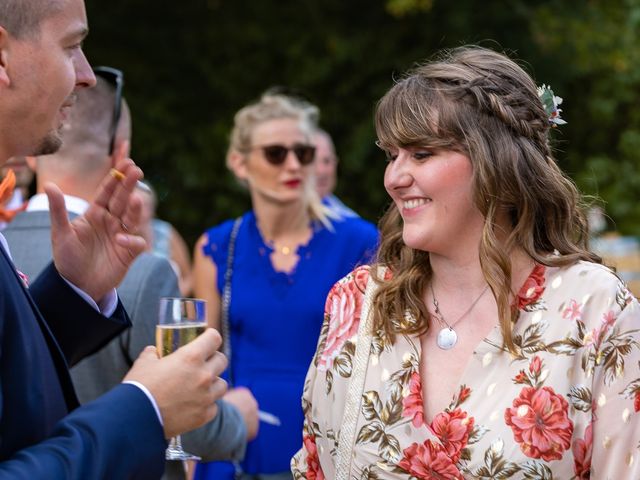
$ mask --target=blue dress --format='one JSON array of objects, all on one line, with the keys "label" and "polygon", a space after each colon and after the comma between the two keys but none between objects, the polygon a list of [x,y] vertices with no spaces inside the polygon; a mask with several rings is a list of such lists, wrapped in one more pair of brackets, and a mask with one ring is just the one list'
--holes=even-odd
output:
[{"label": "blue dress", "polygon": [[[235,385],[249,388],[257,400],[260,409],[276,416],[281,422],[280,427],[260,422],[258,437],[248,444],[245,459],[241,465],[244,472],[269,474],[289,471],[290,458],[301,448],[303,417],[301,399],[305,376],[314,354],[323,319],[325,299],[332,285],[359,264],[368,263],[375,252],[378,240],[378,232],[374,225],[360,218],[348,218],[333,222],[334,232],[330,231],[317,222],[313,223],[313,234],[307,245],[300,246],[297,252],[300,258],[294,270],[290,273],[276,272],[270,260],[271,249],[261,237],[253,212],[247,212],[243,217],[236,241],[233,265],[229,317],[232,352],[230,361]],[[217,291],[223,292],[230,233],[234,220],[229,220],[207,231],[208,242],[203,249],[204,253],[212,258],[217,267]],[[229,463],[214,462],[197,465],[195,480],[221,480],[233,477],[233,468]]]}]

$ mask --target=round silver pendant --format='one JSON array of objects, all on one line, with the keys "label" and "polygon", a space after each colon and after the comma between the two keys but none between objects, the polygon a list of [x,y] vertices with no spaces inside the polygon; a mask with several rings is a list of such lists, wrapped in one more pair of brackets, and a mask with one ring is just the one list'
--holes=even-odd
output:
[{"label": "round silver pendant", "polygon": [[439,348],[444,350],[448,350],[452,348],[456,345],[458,338],[456,333],[453,329],[449,327],[445,327],[440,330],[437,336],[436,342]]}]

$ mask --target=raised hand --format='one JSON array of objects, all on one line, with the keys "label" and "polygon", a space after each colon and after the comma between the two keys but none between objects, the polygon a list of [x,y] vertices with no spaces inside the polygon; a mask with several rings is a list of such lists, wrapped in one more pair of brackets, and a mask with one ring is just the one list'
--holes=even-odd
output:
[{"label": "raised hand", "polygon": [[227,383],[218,377],[227,366],[227,358],[218,351],[222,341],[217,330],[209,328],[197,338],[185,346],[160,359],[154,347],[147,347],[140,355],[126,376],[124,381],[136,381],[142,384],[150,391],[157,403],[163,419],[165,436],[169,438],[194,429],[213,419],[217,413],[216,401],[224,395],[227,389]]},{"label": "raised hand", "polygon": [[144,238],[134,234],[137,230],[141,209],[140,199],[131,195],[137,182],[142,176],[142,172],[131,159],[121,159],[116,164],[116,169],[123,175],[108,175],[99,188],[95,198],[86,213],[70,222],[67,215],[62,192],[53,184],[44,185],[49,200],[52,229],[52,244],[54,261],[57,269],[62,276],[99,302],[106,294],[120,283],[134,259],[146,248]]}]

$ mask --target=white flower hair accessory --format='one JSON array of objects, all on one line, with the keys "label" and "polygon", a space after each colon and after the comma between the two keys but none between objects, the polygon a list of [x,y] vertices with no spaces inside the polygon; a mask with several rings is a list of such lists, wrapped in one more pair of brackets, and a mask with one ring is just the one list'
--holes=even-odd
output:
[{"label": "white flower hair accessory", "polygon": [[559,116],[562,110],[557,107],[562,104],[563,99],[559,96],[555,96],[553,91],[550,86],[544,84],[537,88],[537,93],[548,116],[548,120],[552,127],[568,123]]}]

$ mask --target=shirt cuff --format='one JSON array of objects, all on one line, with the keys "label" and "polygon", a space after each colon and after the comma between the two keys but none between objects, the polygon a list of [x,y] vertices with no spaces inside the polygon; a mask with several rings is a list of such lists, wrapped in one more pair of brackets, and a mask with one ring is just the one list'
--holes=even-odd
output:
[{"label": "shirt cuff", "polygon": [[61,276],[66,283],[82,298],[97,311],[106,317],[111,317],[117,308],[118,302],[117,294],[115,288],[105,295],[98,304],[85,292],[73,284],[65,278]]},{"label": "shirt cuff", "polygon": [[138,387],[147,397],[151,403],[155,411],[161,426],[165,427],[164,426],[163,420],[158,406],[155,399],[151,393],[144,385],[139,382],[135,381],[123,381],[122,384],[129,384]]}]

